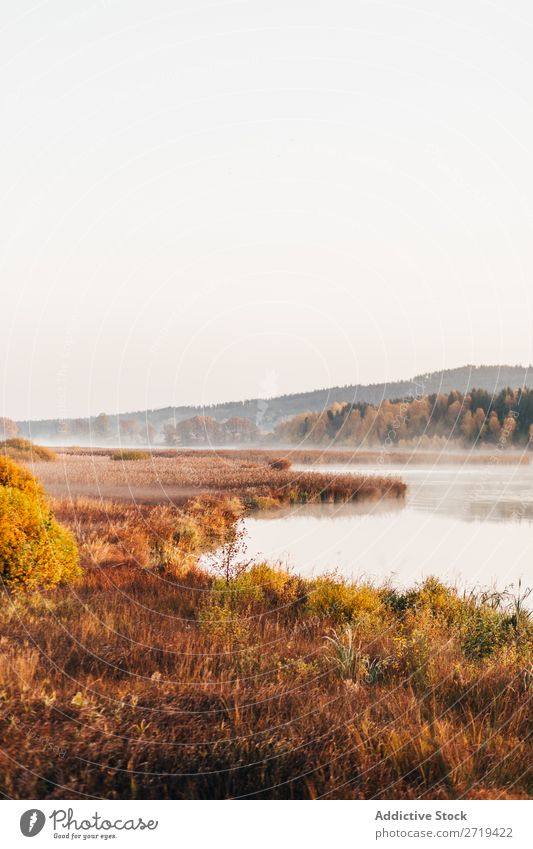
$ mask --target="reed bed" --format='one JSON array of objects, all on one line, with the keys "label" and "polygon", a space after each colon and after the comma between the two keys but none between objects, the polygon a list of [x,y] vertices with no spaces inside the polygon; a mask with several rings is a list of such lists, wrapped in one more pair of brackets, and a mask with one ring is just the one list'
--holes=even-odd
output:
[{"label": "reed bed", "polygon": [[351,451],[329,450],[324,451],[316,450],[298,450],[293,452],[288,451],[285,455],[295,463],[302,464],[329,464],[342,463],[360,465],[385,465],[389,464],[407,466],[411,464],[432,465],[501,465],[506,466],[530,464],[530,456],[524,453],[496,451],[492,453],[485,451],[443,452],[415,450],[392,451],[384,450],[380,451],[364,450]]},{"label": "reed bed", "polygon": [[53,494],[95,494],[119,496],[136,500],[173,500],[176,496],[189,497],[207,492],[237,496],[250,506],[267,506],[266,498],[273,503],[286,503],[346,501],[368,498],[390,497],[399,498],[405,494],[406,486],[400,479],[380,475],[328,474],[311,472],[298,472],[287,468],[275,469],[267,462],[256,462],[231,452],[229,457],[207,452],[178,452],[170,457],[154,455],[148,459],[135,457],[135,462],[115,462],[106,454],[93,455],[73,453],[61,454],[59,464],[34,463],[32,469]]},{"label": "reed bed", "polygon": [[[435,464],[466,465],[529,465],[531,461],[530,454],[513,450],[503,450],[495,445],[492,451],[478,448],[468,451],[449,450],[396,449],[384,448],[380,450],[356,449],[351,450],[331,448],[299,449],[288,446],[273,448],[198,449],[153,447],[142,450],[157,458],[177,458],[195,456],[199,458],[217,458],[229,461],[242,460],[262,464],[274,462],[280,459],[287,459],[289,463],[305,465],[326,464],[384,465]],[[85,456],[104,457],[120,453],[110,448],[71,447],[58,449],[62,454]],[[124,453],[130,452],[125,448]]]}]

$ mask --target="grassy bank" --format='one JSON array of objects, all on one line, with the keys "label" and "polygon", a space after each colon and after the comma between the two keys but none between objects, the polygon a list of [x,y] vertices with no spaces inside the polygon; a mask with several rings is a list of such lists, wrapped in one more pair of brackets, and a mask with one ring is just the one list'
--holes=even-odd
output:
[{"label": "grassy bank", "polygon": [[[234,530],[243,506],[237,499],[196,499],[183,508],[83,500],[55,502],[55,515],[75,531],[86,571],[80,584],[22,598],[4,597],[1,609],[1,729],[0,788],[10,797],[225,798],[243,796],[266,798],[523,798],[533,793],[531,726],[533,625],[519,599],[482,595],[463,597],[433,580],[402,594],[387,586],[347,583],[330,576],[309,581],[259,563],[244,568]],[[209,573],[198,567],[199,554],[221,548]]]}]

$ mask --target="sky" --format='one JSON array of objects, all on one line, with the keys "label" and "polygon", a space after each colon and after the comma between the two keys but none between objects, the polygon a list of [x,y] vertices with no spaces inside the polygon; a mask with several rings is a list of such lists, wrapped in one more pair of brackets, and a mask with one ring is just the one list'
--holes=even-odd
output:
[{"label": "sky", "polygon": [[434,0],[363,2],[356,0],[255,0],[236,2],[104,0],[34,2],[1,0],[0,260],[2,285],[0,414],[17,419],[80,416],[277,395],[327,386],[388,381],[466,363],[532,363],[533,83],[532,62],[533,7],[526,2]]}]

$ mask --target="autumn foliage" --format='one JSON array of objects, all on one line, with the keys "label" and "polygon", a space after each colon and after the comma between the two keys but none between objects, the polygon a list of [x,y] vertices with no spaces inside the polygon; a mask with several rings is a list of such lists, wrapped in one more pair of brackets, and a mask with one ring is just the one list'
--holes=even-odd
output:
[{"label": "autumn foliage", "polygon": [[474,390],[465,395],[456,391],[393,401],[385,400],[378,406],[365,403],[336,404],[320,412],[301,414],[279,424],[275,429],[274,438],[279,443],[291,443],[351,445],[397,445],[409,447],[444,445],[450,442],[466,447],[483,444],[505,447],[528,445],[533,431],[533,390],[517,390],[507,389],[494,396],[484,390]]},{"label": "autumn foliage", "polygon": [[71,533],[56,522],[49,508],[42,489],[31,474],[8,458],[0,456],[0,575],[4,588],[16,593],[51,587],[62,581],[71,581],[80,575],[76,544]]},{"label": "autumn foliage", "polygon": [[55,461],[58,457],[52,449],[42,446],[34,444],[30,441],[21,437],[13,437],[0,442],[0,452],[5,455],[15,460],[24,462],[51,461]]}]

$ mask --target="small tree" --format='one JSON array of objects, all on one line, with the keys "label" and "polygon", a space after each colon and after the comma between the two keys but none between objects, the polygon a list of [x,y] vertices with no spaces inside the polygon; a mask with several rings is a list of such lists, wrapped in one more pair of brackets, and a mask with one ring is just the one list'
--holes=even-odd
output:
[{"label": "small tree", "polygon": [[244,528],[241,523],[237,523],[231,530],[227,539],[221,549],[220,549],[210,557],[210,566],[215,573],[224,579],[227,586],[247,570],[253,561],[250,559],[246,559],[247,546],[245,540],[246,533]]}]

